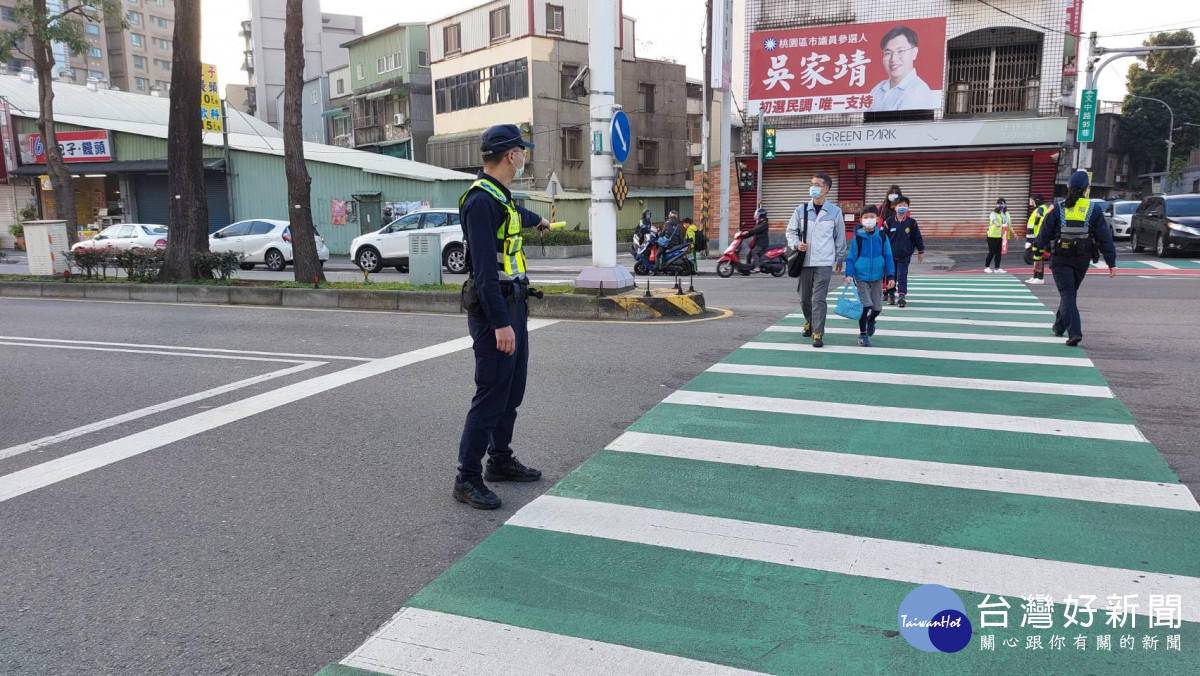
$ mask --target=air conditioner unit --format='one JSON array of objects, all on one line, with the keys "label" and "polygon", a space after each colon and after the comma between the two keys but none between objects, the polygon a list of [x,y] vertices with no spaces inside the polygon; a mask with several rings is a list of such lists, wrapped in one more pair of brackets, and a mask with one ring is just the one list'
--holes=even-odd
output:
[{"label": "air conditioner unit", "polygon": [[402,113],[396,113],[394,116],[393,126],[398,126],[403,125],[407,121],[406,116]]},{"label": "air conditioner unit", "polygon": [[1114,180],[1118,184],[1127,182],[1127,175],[1115,175]]}]

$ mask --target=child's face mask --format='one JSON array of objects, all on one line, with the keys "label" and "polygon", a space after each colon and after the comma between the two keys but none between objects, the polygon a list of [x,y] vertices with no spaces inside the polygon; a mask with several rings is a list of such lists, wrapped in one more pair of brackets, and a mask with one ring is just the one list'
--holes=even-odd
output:
[{"label": "child's face mask", "polygon": [[877,225],[877,219],[872,217],[873,218],[864,218],[862,221],[862,225],[864,229],[868,232],[874,231]]}]

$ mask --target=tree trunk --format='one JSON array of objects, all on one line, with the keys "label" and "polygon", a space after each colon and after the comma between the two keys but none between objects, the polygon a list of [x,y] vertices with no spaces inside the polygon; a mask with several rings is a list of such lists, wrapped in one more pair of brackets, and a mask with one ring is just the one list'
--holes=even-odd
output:
[{"label": "tree trunk", "polygon": [[307,171],[304,155],[302,120],[302,92],[304,76],[303,0],[287,0],[284,38],[285,64],[283,135],[290,221],[292,240],[294,279],[299,282],[325,281],[318,257],[315,236],[316,232],[312,217],[310,190],[311,178]]},{"label": "tree trunk", "polygon": [[191,280],[200,276],[191,260],[194,254],[208,252],[208,212],[204,180],[202,123],[200,118],[202,65],[200,59],[201,13],[200,2],[178,2],[176,6],[173,40],[172,84],[170,91],[168,152],[169,234],[162,278],[170,280]]},{"label": "tree trunk", "polygon": [[[45,146],[46,163],[55,201],[55,218],[67,221],[68,241],[73,244],[78,240],[76,228],[75,193],[71,174],[63,161],[53,120],[54,94],[53,90],[55,58],[50,44],[37,38],[35,33],[31,38],[34,69],[38,79],[39,101],[39,113],[36,126]],[[46,0],[33,0],[33,7],[44,16],[48,13]]]}]

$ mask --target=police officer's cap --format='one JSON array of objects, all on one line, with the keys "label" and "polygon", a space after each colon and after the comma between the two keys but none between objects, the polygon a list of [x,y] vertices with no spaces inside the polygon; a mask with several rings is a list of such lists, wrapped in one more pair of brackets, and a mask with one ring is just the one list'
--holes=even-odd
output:
[{"label": "police officer's cap", "polygon": [[1089,186],[1089,181],[1087,172],[1082,170],[1078,170],[1071,175],[1068,182],[1068,189],[1085,189]]},{"label": "police officer's cap", "polygon": [[484,155],[498,154],[517,147],[534,148],[534,144],[523,139],[521,131],[516,125],[509,124],[507,125],[496,125],[486,130],[481,137],[481,150]]}]

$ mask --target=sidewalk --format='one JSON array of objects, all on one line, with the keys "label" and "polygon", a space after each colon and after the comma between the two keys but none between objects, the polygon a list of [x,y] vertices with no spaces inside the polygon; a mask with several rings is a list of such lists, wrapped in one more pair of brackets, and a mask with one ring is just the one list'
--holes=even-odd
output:
[{"label": "sidewalk", "polygon": [[[416,595],[366,642],[321,674],[401,673],[418,664],[422,673],[562,673],[669,673],[705,674],[926,673],[1195,673],[1200,666],[1200,505],[1170,470],[1084,352],[1049,335],[1052,313],[1012,275],[916,275],[911,282],[921,293],[907,310],[887,309],[871,348],[859,348],[855,323],[832,314],[823,351],[801,336],[803,319],[791,314],[674,393]],[[960,653],[918,651],[899,630],[898,610],[908,594],[925,583],[953,589],[973,630]],[[1093,598],[1100,612],[1091,628],[1065,626],[1061,605],[1039,629],[1025,625],[1022,596]],[[1106,626],[1104,598],[1131,598],[1133,625]],[[1151,606],[1168,598],[1179,599],[1178,625],[1150,627]],[[1096,649],[1096,635],[1132,634],[1130,649]],[[1004,625],[983,626],[980,607],[1001,606]],[[1023,649],[1036,635],[1041,650]],[[1154,634],[1155,650],[1138,640]]]}]

